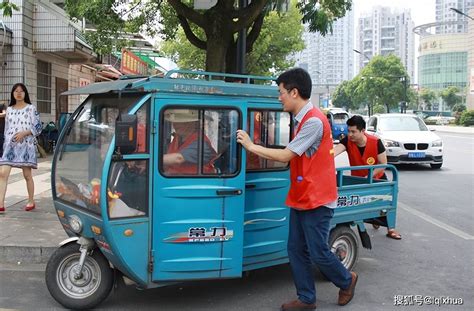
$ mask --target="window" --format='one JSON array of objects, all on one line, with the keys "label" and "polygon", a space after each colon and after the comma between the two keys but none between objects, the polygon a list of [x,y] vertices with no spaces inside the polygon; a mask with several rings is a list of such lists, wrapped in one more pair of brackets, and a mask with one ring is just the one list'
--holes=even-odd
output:
[{"label": "window", "polygon": [[134,94],[123,94],[118,107],[118,95],[92,95],[79,109],[72,117],[73,120],[57,148],[58,155],[54,170],[55,190],[56,196],[61,200],[88,211],[100,215],[100,201],[104,199],[100,194],[100,187],[104,162],[115,132],[115,121],[121,108],[125,111],[133,104],[140,100],[141,96]]},{"label": "window", "polygon": [[110,218],[132,217],[139,216],[146,216],[148,212],[148,170],[148,160],[131,160],[112,162],[108,180],[108,213]]},{"label": "window", "polygon": [[212,175],[231,176],[239,171],[238,151],[240,147],[236,140],[236,132],[240,125],[240,119],[239,112],[234,109],[226,109],[202,108],[198,109],[180,106],[168,108],[162,112],[161,142],[162,147],[160,169],[164,176],[182,176],[191,175],[201,177],[208,177]]},{"label": "window", "polygon": [[51,63],[46,62],[39,60],[37,62],[37,102],[38,112],[43,113],[51,113],[51,85],[52,81],[51,72]]},{"label": "window", "polygon": [[[264,147],[284,149],[288,144],[290,140],[291,119],[289,113],[277,111],[259,110],[250,110],[248,116],[247,125],[250,137],[254,143],[264,146]],[[252,153],[247,152],[247,170],[262,170],[286,168],[288,164],[264,159]]]}]

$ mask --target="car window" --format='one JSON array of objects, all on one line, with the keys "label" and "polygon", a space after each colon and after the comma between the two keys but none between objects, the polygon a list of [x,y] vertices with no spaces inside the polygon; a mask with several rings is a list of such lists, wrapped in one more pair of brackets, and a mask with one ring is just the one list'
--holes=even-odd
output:
[{"label": "car window", "polygon": [[422,120],[416,116],[388,116],[386,117],[380,117],[379,124],[379,130],[388,131],[428,131],[428,129]]},{"label": "car window", "polygon": [[377,121],[376,117],[371,117],[368,122],[367,127],[373,127],[376,131],[377,127]]}]

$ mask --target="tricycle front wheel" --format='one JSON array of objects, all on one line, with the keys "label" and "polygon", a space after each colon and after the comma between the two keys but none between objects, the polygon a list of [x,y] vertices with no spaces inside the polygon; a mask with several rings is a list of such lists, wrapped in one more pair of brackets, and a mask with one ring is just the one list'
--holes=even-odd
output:
[{"label": "tricycle front wheel", "polygon": [[46,284],[49,291],[53,298],[66,308],[75,309],[90,309],[97,305],[107,298],[112,288],[114,276],[113,271],[110,267],[106,258],[97,250],[87,256],[83,266],[81,275],[76,274],[80,257],[79,244],[72,243],[61,247],[54,252],[48,262],[46,269]]},{"label": "tricycle front wheel", "polygon": [[352,229],[348,226],[342,225],[344,226],[338,226],[333,229],[330,234],[329,243],[331,250],[341,262],[347,270],[352,270],[356,263],[358,258],[358,246],[357,237]]}]

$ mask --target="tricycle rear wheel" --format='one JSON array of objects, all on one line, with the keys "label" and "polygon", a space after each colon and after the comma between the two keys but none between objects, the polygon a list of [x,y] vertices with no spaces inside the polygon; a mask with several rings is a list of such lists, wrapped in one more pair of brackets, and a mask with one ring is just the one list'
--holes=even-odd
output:
[{"label": "tricycle rear wheel", "polygon": [[90,309],[97,305],[107,298],[113,286],[114,274],[107,260],[99,250],[94,250],[92,254],[87,256],[83,266],[81,278],[75,277],[75,272],[78,265],[80,257],[79,244],[72,243],[61,247],[53,253],[48,262],[45,275],[46,283],[48,289],[53,298],[66,308],[75,309]]},{"label": "tricycle rear wheel", "polygon": [[358,259],[358,242],[357,237],[353,230],[349,226],[344,225],[338,226],[331,230],[329,241],[329,245],[332,251],[345,267],[349,270],[353,269]]}]

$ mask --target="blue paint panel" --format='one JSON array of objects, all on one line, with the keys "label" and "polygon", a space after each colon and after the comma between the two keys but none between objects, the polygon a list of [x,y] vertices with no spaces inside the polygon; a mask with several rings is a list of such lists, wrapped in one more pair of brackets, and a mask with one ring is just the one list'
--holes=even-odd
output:
[{"label": "blue paint panel", "polygon": [[289,216],[289,209],[284,204],[289,186],[289,170],[275,171],[247,172],[246,179],[246,191],[245,206],[244,247],[243,256],[244,270],[267,267],[287,261],[287,247]]},{"label": "blue paint panel", "polygon": [[[148,283],[148,277],[149,245],[148,235],[149,237],[149,223],[147,218],[144,222],[130,223],[110,222],[110,227],[107,233],[106,239],[107,239],[114,251],[115,256],[118,258],[125,272],[129,275],[133,276],[133,279],[138,279],[142,283]],[[134,233],[130,236],[125,236],[125,230],[132,230]]]}]

